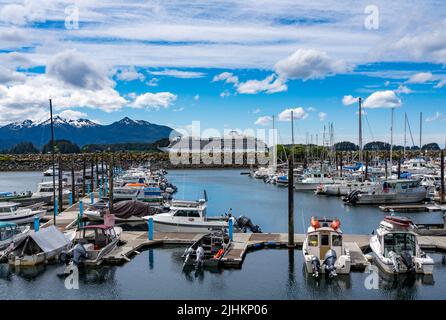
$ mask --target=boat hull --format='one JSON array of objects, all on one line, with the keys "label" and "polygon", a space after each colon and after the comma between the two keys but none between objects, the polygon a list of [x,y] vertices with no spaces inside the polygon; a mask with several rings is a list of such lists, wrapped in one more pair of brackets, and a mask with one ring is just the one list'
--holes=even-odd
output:
[{"label": "boat hull", "polygon": [[409,193],[405,194],[362,194],[358,195],[358,198],[355,204],[371,205],[372,204],[397,204],[418,203],[424,201],[426,197],[426,193]]},{"label": "boat hull", "polygon": [[31,211],[30,213],[24,214],[15,214],[1,215],[0,217],[0,221],[3,222],[9,222],[19,224],[32,223],[34,220],[35,215],[39,215],[39,220],[45,216],[45,211],[43,210],[39,210],[37,211]]},{"label": "boat hull", "polygon": [[[210,222],[211,221],[197,224],[189,223],[177,223],[164,221],[160,221],[154,220],[154,230],[158,232],[173,232],[196,233],[207,233],[215,231],[225,230],[229,227],[227,222],[218,223],[214,221]],[[234,227],[234,232],[238,232],[237,231]]]}]

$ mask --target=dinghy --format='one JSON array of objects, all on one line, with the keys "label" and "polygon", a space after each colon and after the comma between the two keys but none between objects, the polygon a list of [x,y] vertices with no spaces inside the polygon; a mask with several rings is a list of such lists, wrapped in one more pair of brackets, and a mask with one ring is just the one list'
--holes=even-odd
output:
[{"label": "dinghy", "polygon": [[20,244],[28,235],[30,231],[30,226],[18,226],[17,224],[13,223],[4,222],[0,222],[0,250],[5,250],[12,242],[14,245],[14,247]]}]

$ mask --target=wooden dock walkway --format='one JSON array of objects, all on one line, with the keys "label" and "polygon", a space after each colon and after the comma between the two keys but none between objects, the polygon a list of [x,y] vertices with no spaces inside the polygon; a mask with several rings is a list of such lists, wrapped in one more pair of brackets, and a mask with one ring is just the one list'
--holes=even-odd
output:
[{"label": "wooden dock walkway", "polygon": [[[130,261],[132,256],[139,254],[140,250],[154,246],[169,245],[189,245],[193,243],[202,236],[202,234],[192,233],[164,233],[154,232],[154,239],[149,241],[147,231],[123,231],[121,238],[120,245],[103,259],[105,264],[121,264]],[[286,248],[288,241],[288,233],[234,233],[233,240],[229,249],[221,260],[223,267],[233,267],[238,268],[242,266],[245,257],[248,252],[263,248]],[[369,264],[363,253],[369,246],[370,235],[353,235],[343,234],[345,248],[349,250],[352,261],[352,269],[362,269]],[[61,231],[65,231],[76,226],[79,214],[79,201],[66,209],[56,217],[56,225]],[[436,250],[446,252],[446,237],[424,236],[420,236],[419,241],[421,248],[425,250]],[[295,234],[294,237],[296,248],[301,248],[305,237],[305,234]],[[84,205],[84,210],[86,210],[91,201],[90,196],[82,198]],[[41,226],[43,228],[53,225],[53,220],[52,218]],[[98,194],[96,191],[94,200],[98,202]]]}]

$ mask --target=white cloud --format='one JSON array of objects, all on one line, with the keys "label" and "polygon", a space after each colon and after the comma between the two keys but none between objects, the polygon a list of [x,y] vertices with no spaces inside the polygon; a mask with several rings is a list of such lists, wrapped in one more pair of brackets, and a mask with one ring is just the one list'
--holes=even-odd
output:
[{"label": "white cloud", "polygon": [[431,72],[421,72],[413,75],[405,82],[415,84],[420,84],[425,83],[431,80],[433,76]]},{"label": "white cloud", "polygon": [[301,49],[303,48],[297,50],[290,56],[277,62],[274,68],[277,74],[284,79],[301,79],[305,80],[314,79],[322,79],[328,76],[348,71],[347,64],[340,60],[330,58],[326,52],[312,49]]},{"label": "white cloud", "polygon": [[443,79],[439,81],[438,82],[434,87],[435,88],[441,88],[446,85],[446,79]]},{"label": "white cloud", "polygon": [[313,107],[311,107],[307,108],[307,111],[310,112],[316,112],[317,110],[317,109]]},{"label": "white cloud", "polygon": [[58,114],[61,118],[69,120],[76,120],[84,118],[87,118],[88,116],[87,114],[79,111],[71,110],[64,110]]},{"label": "white cloud", "polygon": [[377,91],[373,93],[368,97],[364,100],[363,107],[372,109],[379,108],[390,108],[399,107],[403,104],[402,103],[401,99],[396,95],[394,91],[388,90],[384,90],[386,91]]},{"label": "white cloud", "polygon": [[299,107],[295,108],[289,108],[284,110],[280,113],[278,118],[279,118],[280,121],[291,121],[291,112],[293,112],[293,118],[296,119],[305,119],[309,116],[308,115],[302,107]]},{"label": "white cloud", "polygon": [[436,112],[434,116],[427,117],[425,121],[427,122],[438,121],[442,121],[446,119],[444,115],[442,113],[438,112]]},{"label": "white cloud", "polygon": [[319,112],[318,115],[320,121],[325,121],[327,116],[327,113],[323,112]]},{"label": "white cloud", "polygon": [[120,68],[117,69],[115,74],[117,79],[123,81],[130,81],[137,80],[144,81],[144,75],[136,70],[134,66],[130,67],[126,67]]},{"label": "white cloud", "polygon": [[0,20],[6,23],[17,25],[23,25],[28,22],[32,22],[37,21],[41,22],[45,21],[45,5],[41,3],[40,4],[34,1],[28,0],[24,0],[23,5],[19,4],[8,4],[3,6],[0,11]]},{"label": "white cloud", "polygon": [[201,98],[200,97],[198,94],[194,96],[194,100],[197,101]]},{"label": "white cloud", "polygon": [[73,50],[68,50],[57,54],[49,61],[46,67],[46,73],[51,77],[64,82],[66,84],[80,88],[96,90],[112,86],[113,82],[108,78],[106,68],[87,58],[78,52]]},{"label": "white cloud", "polygon": [[157,78],[153,78],[149,80],[146,84],[151,87],[155,87],[159,85],[158,84],[159,80]]},{"label": "white cloud", "polygon": [[251,111],[252,114],[257,114],[261,112],[261,109],[259,108],[257,108]]},{"label": "white cloud", "polygon": [[256,125],[260,125],[265,126],[269,124],[272,120],[272,117],[270,116],[263,116],[261,117],[260,117],[256,120],[254,124]]},{"label": "white cloud", "polygon": [[403,94],[408,94],[413,92],[410,88],[404,85],[399,85],[399,86],[395,92],[398,94],[405,93]]},{"label": "white cloud", "polygon": [[173,94],[169,92],[161,92],[157,93],[147,93],[137,96],[136,99],[129,106],[140,109],[144,108],[157,110],[162,107],[163,108],[167,108],[177,99],[177,95]]},{"label": "white cloud", "polygon": [[0,65],[0,84],[13,83],[24,81],[26,77],[24,74],[11,70]]},{"label": "white cloud", "polygon": [[237,84],[239,83],[239,81],[238,77],[229,72],[223,72],[213,77],[213,78],[212,82],[223,81],[226,83]]},{"label": "white cloud", "polygon": [[277,76],[273,74],[262,80],[249,80],[245,82],[242,82],[237,85],[237,92],[243,94],[256,94],[260,92],[265,92],[269,94],[274,93],[286,91],[288,87],[280,78],[276,77]]},{"label": "white cloud", "polygon": [[172,69],[166,69],[168,70],[158,71],[149,71],[150,74],[158,76],[166,76],[180,78],[201,78],[205,76],[206,76],[206,74],[201,72],[188,71],[184,71]]},{"label": "white cloud", "polygon": [[231,95],[229,91],[226,90],[220,93],[220,97],[223,98],[227,97]]},{"label": "white cloud", "polygon": [[176,112],[180,112],[184,110],[184,107],[179,107],[181,108],[174,109],[171,111]]},{"label": "white cloud", "polygon": [[360,97],[354,97],[351,95],[345,95],[342,100],[342,103],[345,105],[350,105],[358,102],[359,98]]}]

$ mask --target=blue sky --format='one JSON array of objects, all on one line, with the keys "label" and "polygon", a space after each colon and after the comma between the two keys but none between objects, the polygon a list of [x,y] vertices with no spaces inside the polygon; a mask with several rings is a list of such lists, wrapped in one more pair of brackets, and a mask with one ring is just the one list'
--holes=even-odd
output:
[{"label": "blue sky", "polygon": [[201,121],[201,128],[230,129],[271,128],[273,115],[279,132],[279,142],[290,143],[290,110],[294,109],[296,142],[305,142],[307,132],[321,143],[324,126],[334,122],[335,139],[357,141],[357,98],[362,97],[365,109],[363,131],[365,142],[373,140],[389,141],[390,113],[394,107],[395,144],[403,144],[404,116],[407,112],[416,145],[418,143],[419,113],[423,112],[423,142],[437,142],[443,145],[446,137],[444,104],[446,88],[446,33],[445,8],[441,1],[377,1],[370,7],[368,1],[261,1],[176,1],[43,1],[0,1],[0,124],[31,119],[37,121],[48,117],[48,99],[52,97],[57,113],[68,118],[84,117],[106,124],[127,117],[186,129],[194,121]]}]

